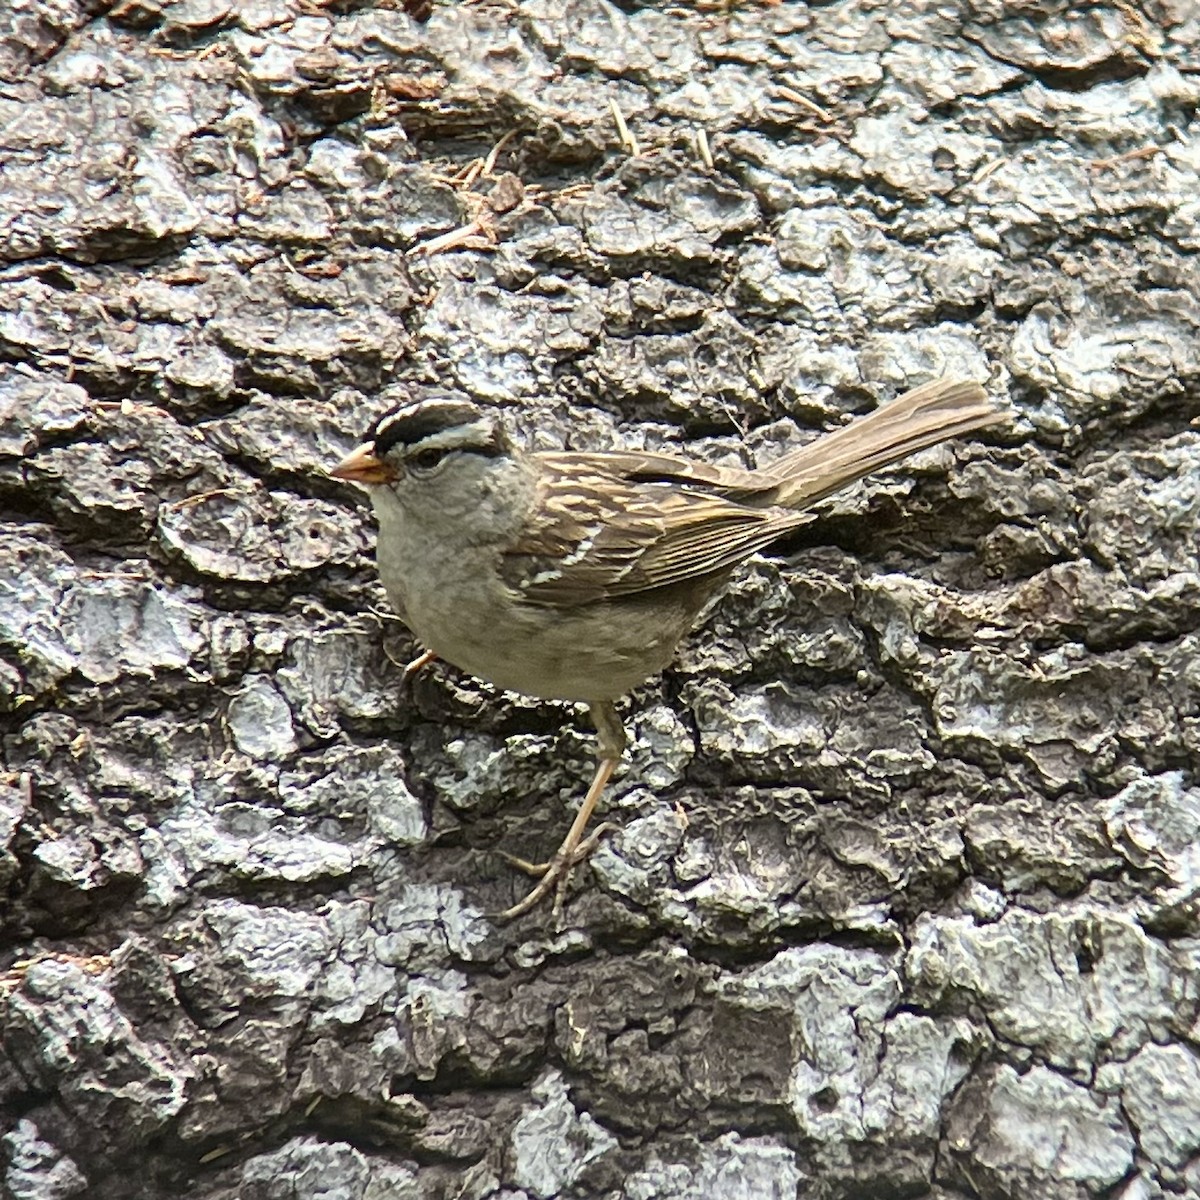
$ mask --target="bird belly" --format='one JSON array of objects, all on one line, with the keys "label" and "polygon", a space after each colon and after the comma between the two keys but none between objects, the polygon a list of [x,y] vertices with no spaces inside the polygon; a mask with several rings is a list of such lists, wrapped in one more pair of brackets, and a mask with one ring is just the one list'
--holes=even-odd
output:
[{"label": "bird belly", "polygon": [[447,579],[438,588],[387,590],[418,641],[451,664],[498,687],[539,698],[591,702],[617,699],[663,669],[673,658],[676,645],[691,625],[698,605],[647,605],[638,597],[563,609],[523,604],[497,582],[493,590],[481,580]]},{"label": "bird belly", "polygon": [[[497,606],[450,614],[409,611],[413,630],[421,642],[458,667],[501,688],[540,698],[584,702],[612,700],[624,695],[669,664],[679,639],[686,632],[691,620],[664,622],[661,615],[622,611],[625,606],[607,604],[602,612],[590,608],[566,610],[524,608],[509,614],[504,628],[497,627]],[[471,620],[472,615],[485,615],[487,620]]]},{"label": "bird belly", "polygon": [[480,562],[478,556],[446,552],[445,546],[397,538],[380,540],[377,553],[380,576],[392,604],[420,643],[448,662],[501,688],[540,698],[590,703],[617,699],[663,669],[672,660],[677,643],[688,631],[714,584],[692,583],[573,607],[529,604],[503,582],[498,569],[466,570],[466,561]]}]

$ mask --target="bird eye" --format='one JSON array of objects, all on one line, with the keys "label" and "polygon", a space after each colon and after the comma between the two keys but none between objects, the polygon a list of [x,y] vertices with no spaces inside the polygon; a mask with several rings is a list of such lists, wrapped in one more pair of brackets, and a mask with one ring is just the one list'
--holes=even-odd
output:
[{"label": "bird eye", "polygon": [[409,459],[410,465],[421,471],[429,471],[438,466],[449,452],[446,448],[428,448],[417,453]]}]

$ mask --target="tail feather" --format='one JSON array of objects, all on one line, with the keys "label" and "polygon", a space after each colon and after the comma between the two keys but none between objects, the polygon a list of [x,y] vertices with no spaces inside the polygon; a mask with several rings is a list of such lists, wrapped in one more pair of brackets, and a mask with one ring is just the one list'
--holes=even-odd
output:
[{"label": "tail feather", "polygon": [[1006,420],[1008,413],[995,405],[978,383],[959,380],[943,380],[918,386],[890,403],[768,465],[763,472],[780,482],[771,503],[799,510],[842,489],[863,476],[942,441]]}]

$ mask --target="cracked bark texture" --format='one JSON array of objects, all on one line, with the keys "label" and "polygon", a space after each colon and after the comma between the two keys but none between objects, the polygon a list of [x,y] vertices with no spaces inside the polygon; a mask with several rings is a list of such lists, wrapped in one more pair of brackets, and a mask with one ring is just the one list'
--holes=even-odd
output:
[{"label": "cracked bark texture", "polygon": [[[1074,6],[1052,0],[680,6],[565,0],[439,6],[423,26],[392,4],[287,0],[9,0],[0,14],[0,967],[0,1179],[13,1200],[187,1200],[911,1197],[1200,1197],[1200,558],[1200,123],[1200,10],[1189,0]],[[941,373],[973,374],[1014,405],[1012,425],[933,451],[834,500],[813,532],[748,567],[662,677],[626,707],[633,749],[606,807],[623,827],[580,873],[559,935],[543,909],[506,928],[488,919],[525,887],[497,851],[539,855],[555,847],[590,770],[591,734],[575,710],[499,694],[440,665],[399,693],[410,642],[375,582],[364,498],[323,475],[398,390],[434,381],[496,404],[535,446],[670,446],[716,460],[757,461]]]}]

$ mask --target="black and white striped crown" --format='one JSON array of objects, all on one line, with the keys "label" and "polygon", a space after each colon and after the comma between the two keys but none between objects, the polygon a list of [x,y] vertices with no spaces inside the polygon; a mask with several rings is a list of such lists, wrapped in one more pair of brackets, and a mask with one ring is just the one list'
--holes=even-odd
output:
[{"label": "black and white striped crown", "polygon": [[379,417],[367,437],[376,455],[382,456],[399,449],[402,454],[415,447],[459,448],[484,453],[498,454],[506,447],[505,438],[495,419],[474,403],[450,393],[431,393],[418,400],[401,403]]}]

